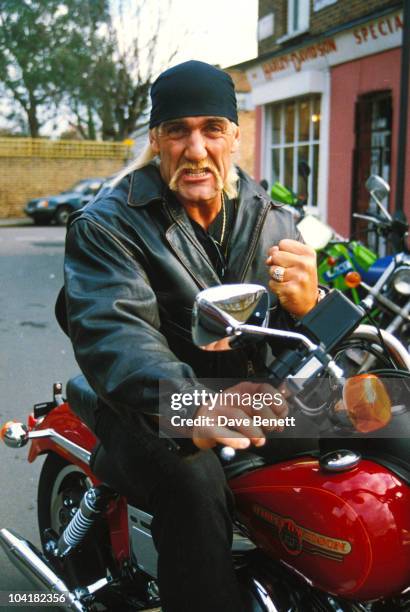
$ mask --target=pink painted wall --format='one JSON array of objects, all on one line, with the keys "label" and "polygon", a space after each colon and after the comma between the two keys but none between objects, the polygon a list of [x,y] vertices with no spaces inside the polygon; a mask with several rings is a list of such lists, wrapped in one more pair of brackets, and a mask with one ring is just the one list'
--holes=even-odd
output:
[{"label": "pink painted wall", "polygon": [[[355,106],[358,96],[372,91],[391,90],[393,110],[392,127],[391,184],[390,206],[394,208],[397,162],[398,130],[400,95],[400,72],[401,48],[389,51],[337,66],[331,70],[331,94],[329,180],[328,203],[328,223],[343,235],[348,236],[350,232],[351,202],[353,171],[353,155],[355,144]],[[405,212],[410,220],[410,173],[407,169],[407,177],[405,189]],[[410,133],[408,133],[407,142],[406,168],[410,170]],[[408,122],[408,132],[410,132],[410,116]]]}]

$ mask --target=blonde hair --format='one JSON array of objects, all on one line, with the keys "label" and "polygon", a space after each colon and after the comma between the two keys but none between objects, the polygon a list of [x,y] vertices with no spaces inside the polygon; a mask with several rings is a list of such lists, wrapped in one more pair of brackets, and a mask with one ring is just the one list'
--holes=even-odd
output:
[{"label": "blonde hair", "polygon": [[[149,163],[158,158],[152,147],[150,142],[148,142],[137,158],[119,172],[113,179],[110,184],[110,187],[114,187],[127,175],[148,165]],[[223,189],[228,198],[232,199],[236,198],[238,194],[237,183],[239,178],[233,162],[228,172],[223,185]],[[155,131],[158,136],[161,132],[161,126],[152,128],[151,132]],[[230,122],[233,127],[237,128],[236,124]]]}]

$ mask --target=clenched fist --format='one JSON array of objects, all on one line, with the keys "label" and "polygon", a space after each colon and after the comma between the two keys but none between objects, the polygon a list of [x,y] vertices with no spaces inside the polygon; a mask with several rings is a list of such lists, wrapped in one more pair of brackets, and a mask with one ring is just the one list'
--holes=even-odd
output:
[{"label": "clenched fist", "polygon": [[273,292],[277,295],[282,307],[292,315],[299,318],[304,316],[316,305],[318,297],[318,283],[316,261],[316,253],[314,249],[298,241],[290,239],[284,239],[279,242],[278,246],[274,246],[269,249],[266,263],[269,267],[269,273],[270,277],[269,286]]}]

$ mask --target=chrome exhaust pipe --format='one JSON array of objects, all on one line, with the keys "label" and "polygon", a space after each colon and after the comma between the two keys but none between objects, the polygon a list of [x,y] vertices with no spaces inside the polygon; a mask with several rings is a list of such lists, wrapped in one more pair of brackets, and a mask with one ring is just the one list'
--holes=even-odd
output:
[{"label": "chrome exhaust pipe", "polygon": [[64,582],[57,575],[46,558],[28,541],[22,538],[7,529],[0,529],[0,544],[11,562],[20,571],[37,587],[43,591],[58,595],[64,596],[64,601],[54,604],[66,610],[81,612],[86,612],[89,608],[83,605],[74,592],[70,591]]}]

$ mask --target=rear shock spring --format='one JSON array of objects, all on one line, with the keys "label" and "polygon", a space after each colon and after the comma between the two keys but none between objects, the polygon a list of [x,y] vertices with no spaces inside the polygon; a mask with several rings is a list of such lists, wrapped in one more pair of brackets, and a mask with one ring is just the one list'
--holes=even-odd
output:
[{"label": "rear shock spring", "polygon": [[115,495],[113,490],[105,486],[92,488],[85,492],[78,509],[74,516],[61,535],[56,548],[56,556],[62,557],[66,556],[69,552],[81,543],[101,513],[106,510],[109,502]]}]

